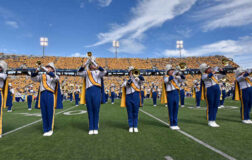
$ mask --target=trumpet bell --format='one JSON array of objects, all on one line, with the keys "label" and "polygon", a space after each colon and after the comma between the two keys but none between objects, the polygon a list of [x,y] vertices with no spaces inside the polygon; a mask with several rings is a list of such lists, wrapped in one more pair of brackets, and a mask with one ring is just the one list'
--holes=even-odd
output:
[{"label": "trumpet bell", "polygon": [[226,67],[230,65],[230,62],[233,60],[231,58],[227,59],[228,58],[223,58],[222,60],[222,64]]},{"label": "trumpet bell", "polygon": [[179,64],[179,67],[181,71],[183,71],[187,69],[187,66],[185,62],[183,62]]},{"label": "trumpet bell", "polygon": [[87,56],[90,57],[92,57],[92,52],[87,52]]},{"label": "trumpet bell", "polygon": [[140,70],[135,69],[131,71],[133,72],[132,73],[134,77],[136,77],[140,75]]},{"label": "trumpet bell", "polygon": [[37,65],[41,65],[43,63],[39,60],[35,63],[37,63]]}]

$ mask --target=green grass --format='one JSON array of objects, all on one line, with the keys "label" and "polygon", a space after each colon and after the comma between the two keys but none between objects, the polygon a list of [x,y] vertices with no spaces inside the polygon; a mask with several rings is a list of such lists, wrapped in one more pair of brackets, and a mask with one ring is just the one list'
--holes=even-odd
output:
[{"label": "green grass", "polygon": [[[99,135],[88,135],[88,118],[87,113],[78,115],[71,115],[57,114],[55,120],[55,129],[53,137],[42,137],[42,121],[33,125],[7,135],[0,139],[0,160],[32,160],[41,159],[54,160],[58,159],[63,160],[80,160],[84,159],[101,160],[163,160],[165,156],[169,156],[176,160],[221,160],[225,158],[179,133],[171,130],[165,125],[139,111],[139,133],[129,133],[128,130],[126,109],[118,107],[120,102],[118,99],[114,105],[106,104],[101,106],[100,117],[100,126]],[[220,109],[217,116],[217,123],[222,126],[219,128],[211,128],[207,126],[205,106],[204,102],[201,109],[189,109],[187,107],[194,106],[194,99],[186,98],[186,108],[179,108],[179,125],[182,130],[237,159],[252,159],[252,125],[241,124],[239,108],[232,109],[228,108]],[[3,128],[5,133],[19,127],[40,119],[40,117],[26,116],[17,113],[40,113],[40,110],[36,110],[28,111],[26,103],[14,103],[14,107],[15,111],[11,113],[4,111],[3,124]],[[158,104],[158,107],[153,107],[151,99],[146,99],[143,110],[168,123],[168,115],[167,108],[162,105]],[[235,102],[231,100],[227,100],[225,105],[232,106],[240,106],[239,102]],[[86,106],[82,105],[71,109],[70,111],[79,110],[86,110]],[[73,103],[68,102],[64,102],[64,110],[73,106]],[[57,110],[58,113],[63,110]]]}]

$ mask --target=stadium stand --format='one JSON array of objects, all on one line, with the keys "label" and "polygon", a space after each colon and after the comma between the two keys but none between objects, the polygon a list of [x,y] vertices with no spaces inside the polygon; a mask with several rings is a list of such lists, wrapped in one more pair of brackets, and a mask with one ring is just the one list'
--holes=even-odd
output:
[{"label": "stadium stand", "polygon": [[[140,58],[96,58],[97,63],[107,69],[111,70],[115,70],[126,69],[130,66],[133,66],[138,69],[154,69],[152,68],[163,70],[168,63],[174,66],[180,65],[178,64],[184,61],[187,65],[187,68],[197,69],[201,63],[206,63],[211,66],[224,67],[222,63],[222,59],[226,57],[223,56],[210,56],[206,57],[197,57],[175,58],[148,58],[144,59]],[[50,62],[54,62],[57,69],[77,69],[81,65],[83,61],[85,62],[87,58],[75,57],[61,57],[47,56],[45,57],[27,56],[7,55],[0,52],[1,59],[3,59],[8,63],[8,67],[11,69],[27,67],[28,68],[36,68],[36,63],[39,59],[44,65]],[[23,84],[33,84],[37,89],[39,84],[35,83],[30,80],[29,76],[18,76],[10,75],[10,82],[13,84],[14,88],[19,88],[20,91],[24,91],[25,85]],[[104,78],[105,82],[105,88],[109,90],[110,85],[114,83],[118,91],[125,77],[123,76],[108,76]],[[61,76],[61,81],[62,85],[81,86],[82,82],[82,77]],[[145,76],[146,81],[144,85],[148,88],[152,82],[156,83],[161,89],[162,76]],[[186,75],[188,88],[189,91],[193,84],[193,79],[201,79],[199,74],[192,75]],[[227,78],[231,84],[234,80],[234,73],[229,73]],[[238,67],[238,65],[233,62],[229,62],[232,67]]]}]

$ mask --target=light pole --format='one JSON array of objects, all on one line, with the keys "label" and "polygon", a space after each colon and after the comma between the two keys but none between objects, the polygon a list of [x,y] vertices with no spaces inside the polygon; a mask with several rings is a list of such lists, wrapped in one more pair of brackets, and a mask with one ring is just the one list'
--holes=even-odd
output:
[{"label": "light pole", "polygon": [[115,55],[117,59],[117,50],[119,47],[119,41],[114,40],[112,44],[112,45],[115,49]]},{"label": "light pole", "polygon": [[43,48],[43,56],[44,58],[45,47],[48,46],[48,38],[46,37],[40,37],[40,44]]},{"label": "light pole", "polygon": [[179,41],[177,41],[176,44],[176,48],[179,49],[180,53],[180,59],[181,57],[181,52],[183,48],[183,41],[181,40]]}]

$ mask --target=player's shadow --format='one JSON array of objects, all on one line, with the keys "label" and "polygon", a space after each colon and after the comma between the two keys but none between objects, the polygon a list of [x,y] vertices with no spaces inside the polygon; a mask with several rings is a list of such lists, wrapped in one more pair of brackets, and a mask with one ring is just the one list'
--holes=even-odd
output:
[{"label": "player's shadow", "polygon": [[89,131],[89,126],[88,121],[72,121],[71,124],[71,126],[77,129],[82,130]]},{"label": "player's shadow", "polygon": [[105,124],[112,128],[118,128],[123,130],[127,129],[126,130],[128,129],[128,124],[127,119],[125,122],[117,121],[108,121],[103,123],[107,123]]},{"label": "player's shadow", "polygon": [[139,119],[139,123],[143,123],[145,125],[155,126],[167,128],[168,126],[164,124],[161,122],[154,120],[148,120],[144,119],[144,120]]},{"label": "player's shadow", "polygon": [[[220,117],[219,119],[217,116],[217,120],[220,121],[225,121],[230,122],[241,123],[241,117],[237,117],[237,119],[232,119]],[[233,118],[233,117],[232,116],[232,118]]]},{"label": "player's shadow", "polygon": [[206,126],[207,123],[206,118],[201,117],[199,118],[203,120],[201,122],[193,120],[180,118],[179,120],[178,118],[178,122],[181,123],[194,124],[203,125],[201,126]]}]

